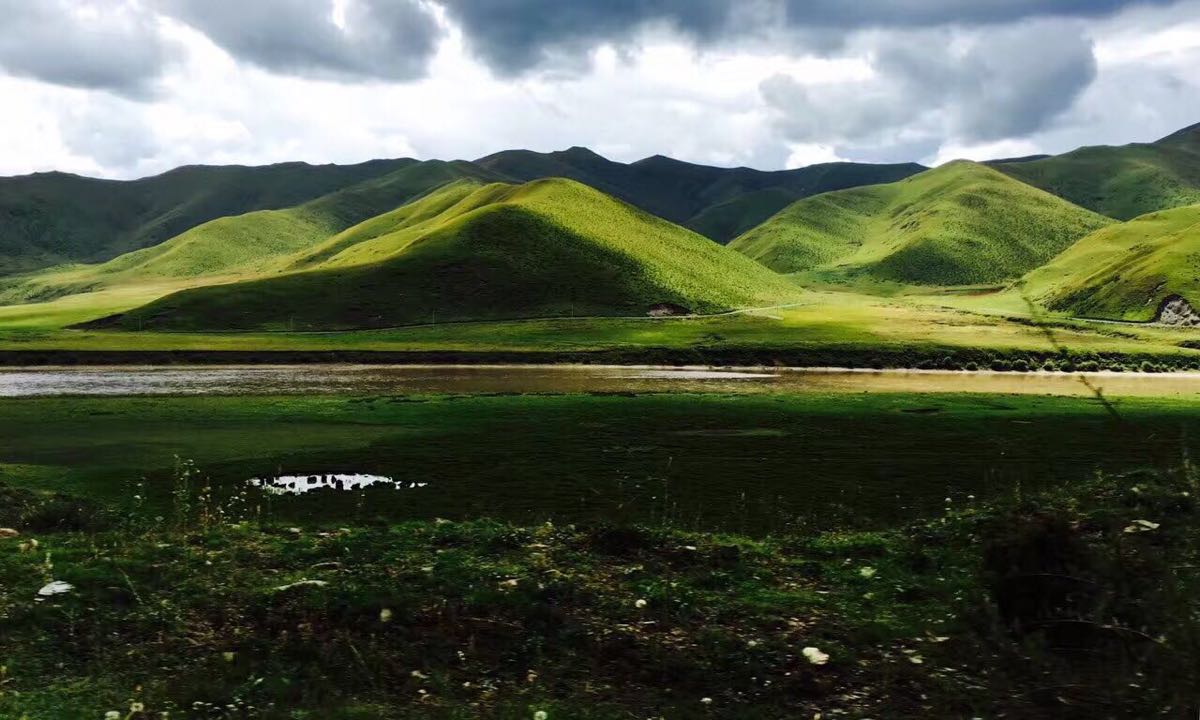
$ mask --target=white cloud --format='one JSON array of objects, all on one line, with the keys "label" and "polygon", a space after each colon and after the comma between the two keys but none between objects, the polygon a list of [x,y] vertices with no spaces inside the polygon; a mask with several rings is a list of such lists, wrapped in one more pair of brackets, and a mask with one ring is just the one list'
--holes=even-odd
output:
[{"label": "white cloud", "polygon": [[785,164],[787,169],[799,168],[816,164],[844,161],[846,159],[839,156],[834,148],[829,145],[810,143],[794,143],[789,146],[789,154]]},{"label": "white cloud", "polygon": [[[0,76],[0,175],[52,169],[127,178],[194,163],[356,162],[378,157],[475,158],[503,149],[524,148],[546,151],[582,144],[626,162],[659,153],[701,163],[774,169],[834,160],[923,161],[1060,152],[1086,143],[1151,140],[1200,119],[1200,0],[1166,6],[1137,7],[1107,19],[997,21],[988,25],[847,31],[837,51],[784,43],[773,33],[699,47],[674,30],[639,25],[637,43],[598,41],[569,73],[544,69],[513,76],[501,76],[474,54],[461,29],[425,1],[438,30],[424,76],[402,67],[404,81],[349,50],[335,58],[363,71],[352,80],[321,72],[288,72],[279,55],[248,58],[237,34],[220,42],[181,21],[133,14],[173,59],[151,71],[136,62],[131,79],[115,88],[74,89],[42,80]],[[328,7],[322,32],[344,33],[361,21],[362,0],[322,0]],[[120,0],[129,13],[166,0]],[[154,92],[139,94],[123,90],[151,86]]]}]

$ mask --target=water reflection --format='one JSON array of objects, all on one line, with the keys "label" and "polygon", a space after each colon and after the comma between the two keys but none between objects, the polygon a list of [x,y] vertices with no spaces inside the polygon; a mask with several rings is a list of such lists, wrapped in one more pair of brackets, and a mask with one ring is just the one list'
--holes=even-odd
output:
[{"label": "water reflection", "polygon": [[[445,366],[301,365],[297,366],[237,366],[37,368],[0,369],[0,397],[166,395],[372,395],[528,393],[640,393],[673,392],[760,393],[781,392],[960,392],[1086,396],[1093,393],[1077,374],[1042,372],[1018,373],[899,370],[872,371],[828,369],[541,365]],[[1088,373],[1089,383],[1111,396],[1200,396],[1200,374],[1141,374]]]},{"label": "water reflection", "polygon": [[329,489],[348,491],[363,489],[374,486],[390,486],[397,490],[426,488],[429,484],[425,482],[397,481],[390,477],[356,473],[350,474],[297,475],[287,475],[264,479],[254,478],[248,481],[251,486],[260,488],[268,494],[281,495],[302,495],[316,490]]}]

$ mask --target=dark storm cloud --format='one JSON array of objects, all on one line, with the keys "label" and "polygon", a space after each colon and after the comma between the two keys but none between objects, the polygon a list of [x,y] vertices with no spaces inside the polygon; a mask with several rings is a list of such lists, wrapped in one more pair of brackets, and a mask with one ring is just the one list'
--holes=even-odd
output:
[{"label": "dark storm cloud", "polygon": [[462,28],[471,50],[501,74],[515,74],[583,52],[601,43],[624,44],[645,27],[663,25],[701,44],[761,37],[767,32],[789,31],[794,42],[808,49],[831,50],[840,47],[847,34],[877,28],[915,29],[949,25],[972,26],[1005,23],[1040,17],[1093,17],[1109,14],[1133,5],[1170,4],[1169,0],[460,0],[438,0]]},{"label": "dark storm cloud", "polygon": [[988,30],[963,31],[947,29],[889,33],[858,48],[872,57],[875,78],[860,83],[808,86],[789,76],[776,76],[763,83],[762,96],[777,115],[781,130],[790,141],[832,143],[852,148],[927,143],[934,147],[944,139],[973,143],[1020,137],[1042,130],[1071,105],[1096,77],[1097,69],[1091,42],[1077,21],[1027,21]]},{"label": "dark storm cloud", "polygon": [[[734,9],[737,0],[600,0],[585,2],[569,0],[441,0],[451,18],[461,26],[470,48],[494,69],[504,74],[513,74],[536,67],[549,58],[572,52],[585,52],[598,43],[609,42],[621,43],[647,24],[661,24],[701,42],[714,41],[726,34],[735,20]],[[759,4],[759,0],[740,0],[746,6]]]},{"label": "dark storm cloud", "polygon": [[129,96],[145,96],[152,92],[154,82],[172,55],[172,48],[160,37],[155,17],[137,6],[113,0],[101,3],[64,0],[0,0],[0,69],[9,74],[72,87],[106,90]]},{"label": "dark storm cloud", "polygon": [[436,21],[428,9],[417,0],[350,0],[346,3],[344,23],[340,28],[334,21],[332,0],[248,0],[242,3],[223,0],[156,0],[164,12],[194,27],[237,58],[275,72],[352,79],[410,80],[424,75],[428,61],[434,51],[439,32]]}]

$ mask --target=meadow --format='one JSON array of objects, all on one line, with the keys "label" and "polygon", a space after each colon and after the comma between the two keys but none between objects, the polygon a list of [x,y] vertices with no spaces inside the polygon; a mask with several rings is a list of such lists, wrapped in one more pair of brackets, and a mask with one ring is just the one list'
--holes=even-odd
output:
[{"label": "meadow", "polygon": [[[1194,458],[1200,411],[1191,400],[977,395],[843,394],[531,395],[366,397],[38,398],[0,402],[0,526],[20,529],[0,539],[0,716],[50,720],[150,714],[186,718],[618,719],[645,712],[672,718],[887,717],[955,718],[986,713],[1077,718],[1156,707],[1169,718],[1188,713],[1195,679],[1186,672],[1200,655],[1189,621],[1197,598],[1194,573],[1182,572],[1197,550]],[[274,496],[246,484],[251,474],[373,471],[428,485]],[[37,594],[52,581],[71,585],[59,596]]]}]

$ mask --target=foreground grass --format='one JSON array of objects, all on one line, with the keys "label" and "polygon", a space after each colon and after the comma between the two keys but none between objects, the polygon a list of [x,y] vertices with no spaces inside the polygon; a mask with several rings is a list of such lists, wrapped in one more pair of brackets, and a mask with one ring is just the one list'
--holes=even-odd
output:
[{"label": "foreground grass", "polygon": [[[185,471],[166,517],[146,519],[135,503],[107,512],[70,499],[3,488],[0,523],[19,527],[21,536],[0,540],[0,716],[33,719],[100,717],[112,708],[131,718],[425,718],[548,718],[1011,717],[1191,717],[1197,690],[1196,573],[1198,541],[1194,483],[1186,476],[1139,475],[1095,480],[1054,494],[948,510],[943,516],[894,530],[746,537],[605,526],[515,526],[490,521],[411,523],[363,527],[279,526],[236,505],[215,505]],[[52,579],[72,584],[72,592],[39,600],[37,591]]]}]

